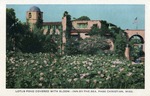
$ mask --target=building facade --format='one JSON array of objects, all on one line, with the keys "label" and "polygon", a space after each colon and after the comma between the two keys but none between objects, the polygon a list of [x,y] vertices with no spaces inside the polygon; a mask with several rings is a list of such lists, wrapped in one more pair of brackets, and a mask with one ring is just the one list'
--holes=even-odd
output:
[{"label": "building facade", "polygon": [[[75,37],[79,35],[80,35],[80,38],[85,39],[85,38],[89,38],[90,37],[88,33],[90,32],[92,26],[98,26],[96,27],[101,28],[101,21],[99,20],[72,20],[72,26],[71,35]],[[63,37],[62,38],[63,44],[67,43],[66,42],[65,34],[66,28],[66,24],[67,20],[65,16],[63,18],[62,16],[62,21],[56,22],[42,22],[42,27],[44,31],[44,34],[53,34],[54,31],[56,35],[57,33],[58,35],[62,32]],[[41,20],[43,20],[43,12],[40,10],[41,9],[35,6],[34,6],[30,8],[29,11],[26,12],[26,20],[28,24],[29,22],[31,30],[35,27],[34,26],[40,17]],[[125,31],[127,34],[129,42],[131,38],[135,36],[139,36],[144,42],[145,38],[144,36],[145,32],[144,30],[125,30]],[[130,53],[129,48],[126,48],[125,55],[128,59],[130,58],[129,53]],[[108,41],[111,46],[110,50],[114,50],[114,42],[113,44],[112,40],[108,40]],[[145,52],[145,44],[143,41],[142,47],[144,52]],[[111,27],[110,25],[109,27]]]},{"label": "building facade", "polygon": [[[76,36],[78,32],[83,40],[84,39],[88,37],[89,37],[88,33],[93,25],[98,26],[96,27],[101,28],[101,24],[100,20],[73,20],[72,23],[73,29],[72,27],[71,34],[75,36],[75,34]],[[55,34],[60,34],[61,31],[65,31],[66,29],[66,18],[64,17],[63,16],[62,21],[58,22],[42,22],[44,33],[45,35],[49,30],[51,35],[52,34],[54,30],[57,33]],[[34,26],[38,20],[39,18],[43,20],[43,12],[40,10],[41,9],[35,6],[34,6],[30,8],[29,11],[26,12],[26,20],[30,25],[31,31],[34,27]]]}]

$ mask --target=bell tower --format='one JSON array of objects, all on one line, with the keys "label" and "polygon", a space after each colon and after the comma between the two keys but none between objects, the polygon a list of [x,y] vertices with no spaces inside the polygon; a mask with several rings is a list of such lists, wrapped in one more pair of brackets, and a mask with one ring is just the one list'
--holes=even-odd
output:
[{"label": "bell tower", "polygon": [[[41,12],[40,8],[39,8],[35,6],[34,6],[30,8],[29,11],[26,12],[26,21],[30,26],[31,30],[32,30],[34,26],[37,22],[39,19],[43,20],[43,12]],[[43,23],[42,21],[41,23]]]}]

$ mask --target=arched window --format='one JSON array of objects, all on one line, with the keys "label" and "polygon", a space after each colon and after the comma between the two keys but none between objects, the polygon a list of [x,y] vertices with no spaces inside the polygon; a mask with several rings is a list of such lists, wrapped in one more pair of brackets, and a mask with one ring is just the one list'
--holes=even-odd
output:
[{"label": "arched window", "polygon": [[32,16],[30,12],[29,14],[29,18],[32,18]]}]

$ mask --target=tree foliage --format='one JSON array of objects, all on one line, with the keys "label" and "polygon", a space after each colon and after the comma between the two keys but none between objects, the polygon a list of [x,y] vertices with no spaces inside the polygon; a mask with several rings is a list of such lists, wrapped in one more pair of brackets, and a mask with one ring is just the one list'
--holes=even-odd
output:
[{"label": "tree foliage", "polygon": [[140,58],[140,57],[144,57],[145,53],[144,52],[142,49],[143,48],[142,45],[143,47],[142,43],[143,43],[141,39],[133,38],[131,38],[129,42],[130,51],[130,55],[132,59],[132,60],[136,62],[136,60]]},{"label": "tree foliage", "polygon": [[113,33],[111,33],[111,29],[109,29],[109,24],[105,21],[101,20],[103,21],[99,21],[101,22],[101,28],[98,28],[98,26],[93,25],[90,32],[89,31],[89,35],[93,36],[94,35],[98,35],[107,37],[108,36],[113,37]]},{"label": "tree foliage", "polygon": [[7,7],[6,12],[6,33],[7,37],[6,42],[7,42],[6,46],[6,50],[11,51],[18,51],[30,53],[45,52],[56,52],[57,50],[57,45],[49,34],[44,35],[43,33],[41,20],[40,20],[34,25],[38,25],[33,28],[32,33],[29,26],[29,25],[25,23],[26,24],[21,23],[18,19],[19,18],[16,18],[14,9],[8,9]]},{"label": "tree foliage", "polygon": [[78,40],[74,40],[74,38],[70,38],[69,41],[70,42],[67,42],[65,47],[66,47],[65,53],[69,55],[72,55],[81,54],[80,50],[79,49],[79,41]]},{"label": "tree foliage", "polygon": [[89,34],[90,36],[99,35],[100,35],[100,28],[99,28],[96,26],[92,26],[90,31]]},{"label": "tree foliage", "polygon": [[92,36],[92,37],[84,39],[85,40],[80,41],[80,44],[79,51],[83,53],[84,54],[95,54],[100,51],[102,51],[109,50],[110,46],[108,43],[106,38],[105,37],[97,36]]},{"label": "tree foliage", "polygon": [[15,30],[16,28],[17,23],[18,25],[18,20],[15,15],[14,9],[10,8],[11,9],[7,8],[6,11],[6,30],[7,34],[13,34],[17,31]]},{"label": "tree foliage", "polygon": [[77,20],[89,20],[91,19],[87,16],[82,16],[76,19]]},{"label": "tree foliage", "polygon": [[20,46],[21,46],[23,45],[19,42],[23,40],[23,38],[30,34],[29,26],[20,22],[16,17],[14,9],[10,8],[11,9],[7,8],[6,11],[6,43],[7,41],[6,48],[8,50],[18,50]]},{"label": "tree foliage", "polygon": [[115,49],[115,53],[121,56],[124,56],[125,49],[127,42],[127,37],[124,31],[119,28],[115,25],[110,23],[106,23],[108,22],[102,20],[101,23],[101,28],[99,28],[96,26],[92,26],[91,31],[89,33],[90,36],[102,36],[106,38],[111,39],[114,41]]},{"label": "tree foliage", "polygon": [[119,34],[116,35],[115,42],[115,53],[120,56],[124,56],[125,49],[127,42],[127,38],[123,30],[120,29]]},{"label": "tree foliage", "polygon": [[110,32],[110,31],[108,27],[109,27],[109,24],[105,21],[101,21],[101,23],[100,34],[101,36],[105,36],[111,33]]},{"label": "tree foliage", "polygon": [[72,24],[71,20],[71,16],[69,15],[67,15],[66,18],[67,18],[66,29],[66,39],[68,39],[68,41],[71,37]]},{"label": "tree foliage", "polygon": [[73,39],[71,37],[72,23],[71,18],[71,14],[70,16],[66,10],[64,13],[64,15],[66,18],[66,30],[65,35],[66,39],[65,50],[64,50],[66,54],[72,54],[71,51],[71,50],[75,50],[72,48],[74,48],[72,44],[73,43]]},{"label": "tree foliage", "polygon": [[41,29],[42,27],[43,21],[41,17],[38,17],[37,21],[35,25],[36,25],[36,27]]}]

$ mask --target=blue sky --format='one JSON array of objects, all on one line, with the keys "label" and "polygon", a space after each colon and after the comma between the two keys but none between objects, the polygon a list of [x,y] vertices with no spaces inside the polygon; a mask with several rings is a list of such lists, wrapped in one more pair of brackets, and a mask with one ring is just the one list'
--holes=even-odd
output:
[{"label": "blue sky", "polygon": [[132,5],[132,4],[125,5],[121,4],[116,5],[112,4],[75,4],[65,4],[67,5],[61,4],[53,4],[47,5],[43,4],[39,5],[33,5],[21,4],[19,5],[8,5],[5,7],[15,9],[16,14],[17,18],[23,22],[27,21],[26,20],[26,11],[27,11],[31,8],[29,7],[35,6],[39,7],[42,12],[43,12],[43,16],[44,22],[50,22],[61,21],[64,11],[68,11],[71,16],[77,18],[81,16],[87,16],[92,20],[106,20],[106,21],[114,24],[123,29],[136,29],[136,24],[133,24],[135,18],[137,17],[138,23],[138,29],[145,29],[145,6],[141,4],[140,5],[136,4]]}]

